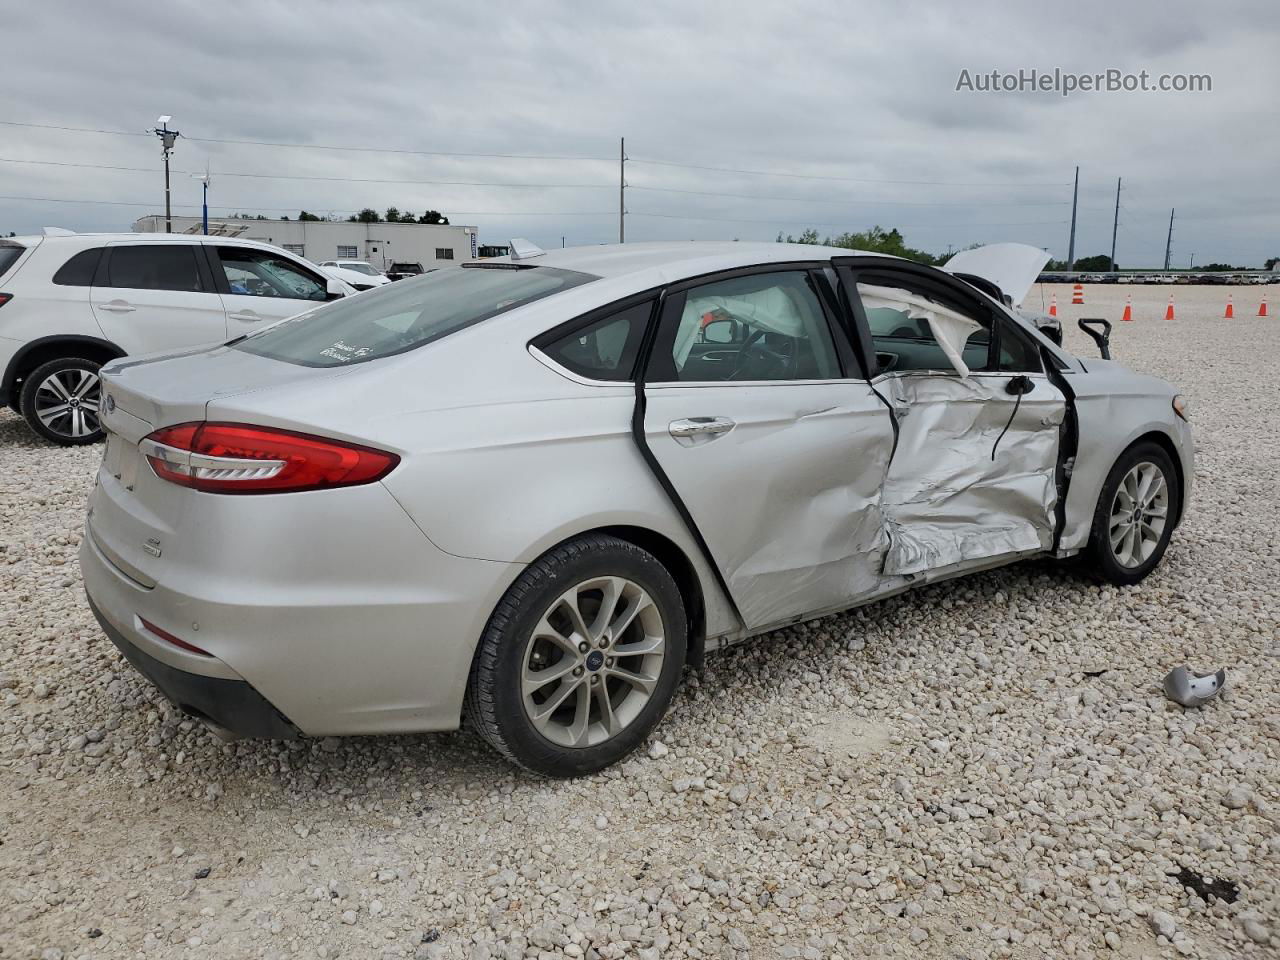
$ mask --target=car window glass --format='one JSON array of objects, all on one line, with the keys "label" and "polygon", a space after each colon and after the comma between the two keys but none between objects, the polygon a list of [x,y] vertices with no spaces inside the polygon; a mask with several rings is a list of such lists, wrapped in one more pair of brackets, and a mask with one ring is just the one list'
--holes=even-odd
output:
[{"label": "car window glass", "polygon": [[951,307],[935,303],[927,297],[905,288],[873,284],[858,283],[858,296],[862,301],[881,372],[925,370],[954,373],[954,366],[934,334],[927,315],[945,313],[976,324],[965,340],[961,358],[970,371],[987,369],[990,349],[990,320],[984,313],[960,314]]},{"label": "car window glass", "polygon": [[91,286],[104,248],[98,247],[82,251],[73,256],[59,268],[52,278],[53,284],[72,286]]},{"label": "car window glass", "polygon": [[372,360],[412,350],[468,326],[596,279],[593,275],[547,267],[534,267],[517,269],[453,267],[428,274],[412,281],[383,285],[358,296],[338,300],[259,331],[235,343],[233,348],[287,362],[316,367],[331,367]]},{"label": "car window glass", "polygon": [[22,255],[25,252],[25,248],[19,245],[10,243],[0,244],[0,276],[3,276],[8,270]]},{"label": "car window glass", "polygon": [[679,318],[664,317],[664,323],[676,323],[664,338],[671,360],[665,377],[685,382],[831,379],[841,376],[831,332],[807,271],[798,270],[737,277],[688,289]]},{"label": "car window glass", "polygon": [[249,248],[219,247],[218,252],[231,294],[322,301],[327,299],[326,285],[318,278],[292,262],[266,252]]},{"label": "car window glass", "polygon": [[1017,331],[1013,329],[1013,324],[1003,320],[1000,325],[999,348],[999,370],[1011,372],[1042,372],[1042,366],[1038,349],[1030,337],[1019,336]]},{"label": "car window glass", "polygon": [[631,378],[643,333],[652,309],[652,301],[645,301],[599,320],[540,347],[548,356],[576,374],[591,379],[615,381],[627,380]]},{"label": "car window glass", "polygon": [[203,290],[195,257],[195,246],[190,244],[152,244],[112,247],[107,269],[109,286],[115,288],[196,292]]}]

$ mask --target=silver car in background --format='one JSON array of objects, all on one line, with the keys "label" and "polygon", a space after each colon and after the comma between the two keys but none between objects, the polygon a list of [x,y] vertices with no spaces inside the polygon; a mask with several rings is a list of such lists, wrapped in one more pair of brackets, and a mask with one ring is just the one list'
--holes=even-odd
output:
[{"label": "silver car in background", "polygon": [[993,296],[943,271],[894,258],[812,246],[738,243],[631,244],[545,252],[513,241],[514,256],[449,268],[325,306],[210,350],[114,362],[103,369],[105,456],[90,503],[81,561],[88,597],[106,633],[132,663],[187,713],[233,734],[276,737],[454,730],[465,717],[503,755],[541,774],[570,777],[604,768],[641,744],[667,708],[683,665],[722,645],[931,582],[1036,556],[1081,556],[1095,575],[1119,585],[1140,582],[1160,560],[1189,495],[1193,447],[1184,405],[1171,386],[1105,360],[1074,357]]}]

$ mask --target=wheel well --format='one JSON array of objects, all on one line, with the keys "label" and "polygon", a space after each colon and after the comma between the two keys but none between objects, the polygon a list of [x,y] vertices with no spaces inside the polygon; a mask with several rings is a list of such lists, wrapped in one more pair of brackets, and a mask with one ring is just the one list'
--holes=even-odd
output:
[{"label": "wheel well", "polygon": [[1169,457],[1174,469],[1178,482],[1179,496],[1177,506],[1177,512],[1174,523],[1175,527],[1180,524],[1183,514],[1186,497],[1186,486],[1182,462],[1177,449],[1170,437],[1165,433],[1158,431],[1152,431],[1137,438],[1127,447],[1126,451],[1143,442],[1151,442],[1161,447]]},{"label": "wheel well", "polygon": [[693,565],[680,547],[663,535],[642,527],[628,526],[611,526],[592,531],[609,535],[631,543],[652,554],[663,564],[676,582],[685,606],[688,624],[687,662],[694,667],[701,667],[705,650],[706,620],[705,605],[701,585]]},{"label": "wheel well", "polygon": [[35,341],[12,359],[3,384],[5,395],[16,396],[25,377],[44,363],[64,357],[77,357],[103,363],[125,355],[124,351],[107,341],[85,338],[73,338],[63,337]]}]

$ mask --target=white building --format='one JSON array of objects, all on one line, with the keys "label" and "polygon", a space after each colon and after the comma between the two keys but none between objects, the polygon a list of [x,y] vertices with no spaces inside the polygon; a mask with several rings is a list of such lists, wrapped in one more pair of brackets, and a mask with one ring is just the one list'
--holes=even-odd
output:
[{"label": "white building", "polygon": [[[210,217],[209,234],[250,239],[276,245],[316,263],[336,259],[365,260],[380,270],[386,270],[394,262],[420,263],[425,269],[476,259],[478,254],[477,227],[467,226],[403,223],[366,223],[338,221],[263,220],[252,218]],[[172,216],[172,233],[202,233],[202,219],[198,216]],[[135,232],[166,232],[164,215],[148,215],[137,220],[133,227]]]}]

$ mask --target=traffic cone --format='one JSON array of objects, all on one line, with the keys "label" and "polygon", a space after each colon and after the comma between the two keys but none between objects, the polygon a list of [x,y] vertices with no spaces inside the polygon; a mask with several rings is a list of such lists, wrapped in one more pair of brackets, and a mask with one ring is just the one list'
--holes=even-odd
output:
[{"label": "traffic cone", "polygon": [[1072,305],[1083,305],[1085,301],[1084,302],[1083,288],[1082,284],[1076,283],[1073,288],[1073,294]]},{"label": "traffic cone", "polygon": [[1268,316],[1266,300],[1265,295],[1261,301],[1261,302],[1257,316],[1260,317],[1264,317]]},{"label": "traffic cone", "polygon": [[[1049,310],[1049,316],[1058,317],[1056,299],[1056,293],[1051,298],[1051,302]],[[1264,310],[1265,308],[1265,300],[1264,302]]]},{"label": "traffic cone", "polygon": [[1126,299],[1126,305],[1125,305],[1122,317],[1122,322],[1133,322],[1131,303],[1131,296],[1127,294]]},{"label": "traffic cone", "polygon": [[1167,321],[1175,320],[1174,300],[1173,295],[1171,295],[1164,319]]},{"label": "traffic cone", "polygon": [[1225,310],[1224,319],[1233,319],[1234,317],[1232,298],[1229,294]]}]

